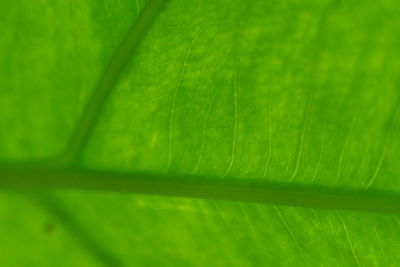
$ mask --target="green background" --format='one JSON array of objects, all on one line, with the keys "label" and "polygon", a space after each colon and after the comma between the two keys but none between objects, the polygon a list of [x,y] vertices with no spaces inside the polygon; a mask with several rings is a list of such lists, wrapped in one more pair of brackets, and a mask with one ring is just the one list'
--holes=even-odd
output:
[{"label": "green background", "polygon": [[[233,179],[242,183],[263,182],[320,186],[340,193],[343,188],[361,191],[400,193],[400,129],[399,106],[400,4],[396,1],[298,1],[170,0],[138,44],[132,48],[133,55],[96,116],[96,122],[87,142],[75,159],[80,169],[112,173],[155,173],[167,181],[176,174],[188,183],[199,175],[225,183]],[[85,191],[78,186],[73,190],[54,189],[44,193],[33,192],[22,194],[3,190],[0,196],[0,265],[5,266],[266,266],[399,266],[399,216],[348,211],[287,207],[241,202]],[[55,157],[66,151],[81,114],[113,54],[146,3],[123,0],[19,1],[3,0],[0,10],[0,157],[1,167]],[[0,180],[6,176],[0,169]]]}]

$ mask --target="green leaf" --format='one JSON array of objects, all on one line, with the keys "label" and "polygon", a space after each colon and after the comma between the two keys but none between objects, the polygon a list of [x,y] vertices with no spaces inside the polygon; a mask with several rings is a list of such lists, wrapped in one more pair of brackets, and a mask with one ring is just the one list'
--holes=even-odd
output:
[{"label": "green leaf", "polygon": [[182,0],[116,1],[15,1],[3,0],[0,15],[0,185],[3,190],[0,196],[0,265],[5,266],[345,266],[395,266],[399,265],[400,157],[399,72],[400,68],[399,5],[395,0],[339,1],[237,1],[233,0],[205,1]]}]

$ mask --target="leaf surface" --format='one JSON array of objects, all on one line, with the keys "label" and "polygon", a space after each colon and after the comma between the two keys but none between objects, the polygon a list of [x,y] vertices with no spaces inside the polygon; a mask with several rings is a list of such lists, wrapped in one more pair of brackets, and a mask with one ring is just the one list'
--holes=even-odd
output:
[{"label": "leaf surface", "polygon": [[[5,0],[1,7],[0,74],[0,184],[6,189],[22,189],[25,195],[3,192],[0,199],[2,249],[7,252],[0,256],[0,262],[6,266],[52,266],[61,264],[67,266],[212,265],[223,266],[398,266],[400,187],[399,49],[399,4],[395,1],[252,1],[248,3],[231,0],[207,1],[178,0],[124,1],[48,1],[20,2]],[[39,193],[26,188],[44,188],[49,192]],[[99,189],[110,192],[92,192]]]}]

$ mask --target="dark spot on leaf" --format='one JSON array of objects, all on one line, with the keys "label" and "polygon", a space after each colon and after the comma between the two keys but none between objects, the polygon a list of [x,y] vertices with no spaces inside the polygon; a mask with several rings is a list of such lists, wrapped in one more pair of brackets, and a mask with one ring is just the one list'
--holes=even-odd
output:
[{"label": "dark spot on leaf", "polygon": [[44,227],[45,232],[48,234],[49,234],[53,233],[56,227],[56,225],[55,224],[51,222],[47,222]]}]

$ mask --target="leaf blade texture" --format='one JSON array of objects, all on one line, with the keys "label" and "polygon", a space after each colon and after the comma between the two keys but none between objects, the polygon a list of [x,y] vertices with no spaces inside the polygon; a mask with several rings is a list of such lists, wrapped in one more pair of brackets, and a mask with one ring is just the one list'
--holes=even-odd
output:
[{"label": "leaf blade texture", "polygon": [[[277,265],[282,266],[394,266],[398,265],[399,223],[398,218],[400,159],[399,82],[399,38],[397,33],[399,4],[394,1],[251,1],[193,1],[171,0],[161,9],[165,1],[92,1],[16,2],[6,0],[0,13],[1,54],[0,59],[0,157],[1,161],[0,182],[3,188],[23,191],[17,194],[6,191],[1,195],[2,247],[7,253],[0,257],[0,263],[9,266],[54,266],[62,257],[64,266],[208,265],[233,266]],[[118,52],[128,38],[130,33],[138,35],[122,54]],[[125,61],[116,67],[109,67],[116,58]],[[117,70],[107,77],[109,68]],[[95,98],[101,90],[105,92],[102,97]],[[45,193],[31,189],[47,189]],[[132,193],[149,193],[153,196]],[[108,191],[93,192],[89,189]]]}]

